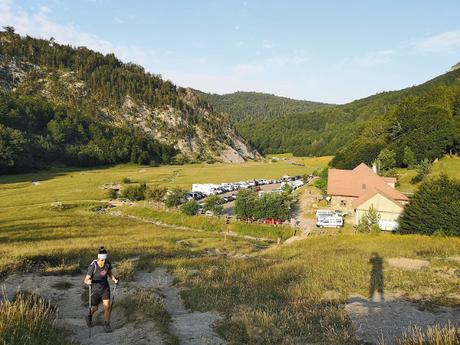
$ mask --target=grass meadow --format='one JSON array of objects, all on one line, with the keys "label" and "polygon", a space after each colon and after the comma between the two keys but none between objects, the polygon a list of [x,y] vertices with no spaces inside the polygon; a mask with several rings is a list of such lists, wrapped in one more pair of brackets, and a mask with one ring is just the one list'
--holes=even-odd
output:
[{"label": "grass meadow", "polygon": [[[460,157],[450,157],[446,156],[433,164],[433,168],[430,176],[437,176],[442,173],[446,173],[450,177],[455,178],[460,180]],[[411,184],[410,181],[416,174],[416,169],[398,169],[397,172],[399,176],[399,181],[400,185],[398,189],[403,192],[415,192],[419,185],[420,184]]]},{"label": "grass meadow", "polygon": [[[134,181],[171,186],[190,187],[191,183],[231,181],[254,178],[272,178],[287,174],[304,174],[326,165],[328,160],[304,158],[306,167],[292,165],[288,161],[270,162],[254,162],[237,165],[222,164],[151,167],[128,165],[85,170],[75,169],[56,169],[37,173],[0,177],[0,286],[2,277],[12,272],[37,270],[45,274],[77,273],[89,263],[101,245],[108,248],[112,261],[140,257],[135,269],[151,269],[159,265],[166,265],[177,279],[178,284],[184,286],[183,297],[188,307],[195,310],[217,310],[225,317],[216,330],[231,344],[358,344],[343,305],[350,294],[368,295],[370,272],[369,257],[376,251],[384,260],[385,292],[394,296],[432,304],[460,306],[460,281],[454,273],[460,271],[460,238],[388,235],[356,235],[344,230],[341,234],[316,236],[287,245],[270,244],[239,237],[225,237],[216,230],[224,226],[222,219],[200,217],[185,217],[175,212],[143,208],[142,205],[120,209],[123,213],[170,225],[163,226],[133,218],[94,213],[92,209],[108,196],[102,188],[103,183],[119,182],[126,177]],[[231,223],[230,230],[241,235],[261,231],[268,237],[289,236],[282,228],[262,227],[253,228],[245,224]],[[400,257],[422,259],[430,263],[429,267],[418,270],[407,270],[389,266],[387,259]],[[456,173],[454,166],[458,161],[439,161]],[[56,208],[50,204],[60,201],[65,207]],[[0,318],[0,334],[4,328],[2,323],[7,321]]]}]

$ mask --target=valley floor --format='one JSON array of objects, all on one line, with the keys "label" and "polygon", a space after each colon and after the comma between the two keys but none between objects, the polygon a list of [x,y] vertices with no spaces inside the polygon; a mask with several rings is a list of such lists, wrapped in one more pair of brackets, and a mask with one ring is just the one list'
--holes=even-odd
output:
[{"label": "valley floor", "polygon": [[[174,217],[154,209],[152,214],[142,213],[142,217],[154,217],[169,225],[95,212],[94,208],[106,197],[102,184],[119,181],[125,176],[137,181],[144,178],[148,183],[183,184],[213,180],[216,176],[208,176],[209,168],[226,175],[229,180],[247,179],[252,174],[268,178],[283,174],[292,164],[276,163],[252,163],[230,175],[233,167],[223,165],[212,167],[191,166],[154,168],[130,166],[90,170],[56,171],[5,177],[0,177],[0,285],[7,284],[9,291],[23,281],[30,288],[40,285],[40,292],[60,305],[73,305],[75,312],[61,314],[79,341],[84,343],[87,330],[80,315],[85,310],[81,284],[82,274],[101,244],[108,249],[111,260],[116,264],[125,259],[135,260],[134,269],[137,273],[137,282],[153,281],[149,277],[164,277],[144,289],[157,288],[150,294],[144,295],[146,300],[153,296],[156,313],[134,313],[122,296],[132,284],[120,285],[122,293],[114,315],[115,325],[124,325],[116,332],[126,332],[135,336],[139,330],[133,328],[136,322],[151,324],[152,330],[145,338],[159,336],[163,341],[186,343],[185,338],[195,338],[189,325],[203,325],[211,338],[231,344],[358,344],[375,339],[378,329],[368,319],[381,320],[383,332],[391,326],[385,320],[400,324],[398,332],[392,333],[390,341],[399,336],[408,323],[404,313],[421,315],[411,321],[423,329],[432,324],[458,321],[460,302],[460,239],[411,235],[368,235],[342,234],[314,236],[285,245],[240,237],[225,237],[220,222],[203,224],[201,220]],[[382,258],[382,272],[386,302],[382,304],[368,300],[373,273],[371,259],[376,252]],[[62,278],[73,284],[66,291],[53,288]],[[204,231],[189,231],[187,227],[204,227]],[[104,336],[94,327],[94,339]],[[272,173],[268,168],[272,164],[281,164]],[[59,200],[65,207],[51,206]],[[128,212],[123,207],[113,211]],[[136,212],[143,211],[142,202]]]}]

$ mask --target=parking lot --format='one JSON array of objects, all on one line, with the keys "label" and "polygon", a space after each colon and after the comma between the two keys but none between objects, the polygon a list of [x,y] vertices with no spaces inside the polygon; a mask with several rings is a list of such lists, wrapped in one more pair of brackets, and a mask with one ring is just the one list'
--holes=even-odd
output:
[{"label": "parking lot", "polygon": [[[260,188],[260,191],[272,191],[278,189],[280,189],[281,183],[277,183],[275,184],[270,184],[253,187],[251,188],[256,190]],[[233,212],[235,201],[231,201],[224,204],[224,215],[232,216],[235,213]],[[223,197],[227,196],[231,196],[232,194],[236,194],[239,192],[237,191],[231,191],[233,192],[229,192],[219,195]]]}]

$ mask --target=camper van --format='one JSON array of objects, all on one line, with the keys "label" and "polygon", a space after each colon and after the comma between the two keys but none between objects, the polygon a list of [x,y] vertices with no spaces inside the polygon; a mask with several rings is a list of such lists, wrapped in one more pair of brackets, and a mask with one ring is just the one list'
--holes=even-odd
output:
[{"label": "camper van", "polygon": [[336,214],[331,210],[317,210],[316,212],[316,216],[317,220],[327,217],[333,216]]},{"label": "camper van", "polygon": [[316,225],[320,228],[330,227],[331,228],[339,228],[343,227],[343,221],[342,217],[336,216],[328,216],[330,217],[320,218],[318,219]]}]

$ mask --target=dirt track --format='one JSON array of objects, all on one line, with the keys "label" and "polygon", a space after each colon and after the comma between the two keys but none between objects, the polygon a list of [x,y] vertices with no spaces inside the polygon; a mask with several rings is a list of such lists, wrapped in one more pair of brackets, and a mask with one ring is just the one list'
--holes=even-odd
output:
[{"label": "dirt track", "polygon": [[[179,293],[180,289],[173,285],[173,279],[167,272],[165,268],[158,268],[152,272],[139,272],[136,276],[136,282],[123,282],[117,289],[115,302],[111,320],[113,333],[108,334],[103,331],[103,320],[100,312],[96,313],[92,330],[92,337],[89,339],[89,331],[86,325],[84,318],[88,311],[87,305],[82,299],[82,294],[85,288],[82,283],[83,276],[41,276],[37,274],[10,275],[0,285],[5,287],[6,297],[10,300],[18,289],[37,293],[49,300],[58,307],[58,313],[56,325],[71,332],[70,338],[83,344],[100,345],[106,344],[117,345],[133,344],[138,345],[156,344],[160,345],[165,344],[164,337],[155,321],[147,318],[139,318],[130,323],[124,316],[124,309],[116,305],[118,301],[131,294],[138,289],[142,289],[163,297],[163,303],[171,318],[169,333],[177,337],[182,345],[197,345],[201,344],[216,345],[226,343],[216,335],[212,328],[213,323],[221,318],[217,313],[205,313],[191,312],[185,309]],[[70,283],[70,287],[64,289],[56,287],[63,282]]]}]

